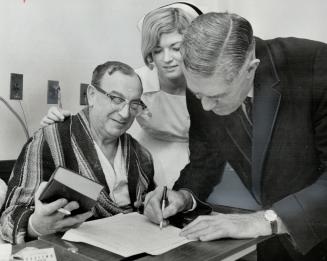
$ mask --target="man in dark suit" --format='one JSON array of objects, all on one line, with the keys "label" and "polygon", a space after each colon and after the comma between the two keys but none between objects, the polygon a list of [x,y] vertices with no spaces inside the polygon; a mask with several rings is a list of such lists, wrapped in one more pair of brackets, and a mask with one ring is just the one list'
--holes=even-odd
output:
[{"label": "man in dark suit", "polygon": [[279,235],[258,247],[258,260],[326,260],[327,256],[327,144],[327,44],[298,38],[279,38],[265,41],[254,37],[250,23],[239,15],[223,13],[208,13],[197,18],[186,32],[181,49],[183,70],[188,84],[187,103],[191,121],[190,134],[190,162],[182,172],[172,191],[168,192],[169,206],[161,212],[159,203],[162,192],[160,188],[147,195],[145,213],[151,220],[158,223],[176,213],[193,209],[208,197],[214,186],[220,181],[225,162],[229,162],[258,203],[262,206],[262,210],[249,214],[223,214],[199,217],[183,229],[182,235],[194,239],[207,241],[225,237],[238,238],[254,237],[275,234]]}]

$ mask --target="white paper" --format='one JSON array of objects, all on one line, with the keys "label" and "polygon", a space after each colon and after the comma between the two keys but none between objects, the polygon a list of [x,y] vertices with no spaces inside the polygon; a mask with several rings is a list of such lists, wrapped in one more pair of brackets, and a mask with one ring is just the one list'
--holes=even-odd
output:
[{"label": "white paper", "polygon": [[83,223],[79,228],[69,230],[64,235],[62,239],[77,242],[82,242],[102,248],[125,257],[145,252],[154,255],[161,254],[191,241],[179,235],[180,229],[172,226],[164,227],[161,231],[158,225],[152,223],[144,216],[135,212],[134,213],[124,214],[120,214],[115,216],[87,222]]},{"label": "white paper", "polygon": [[0,243],[0,261],[9,261],[10,259],[11,254],[12,250],[12,245],[10,244],[4,244]]},{"label": "white paper", "polygon": [[57,261],[55,253],[54,248],[50,248],[40,249],[32,247],[25,247],[13,256],[17,259],[19,259],[25,261]]}]

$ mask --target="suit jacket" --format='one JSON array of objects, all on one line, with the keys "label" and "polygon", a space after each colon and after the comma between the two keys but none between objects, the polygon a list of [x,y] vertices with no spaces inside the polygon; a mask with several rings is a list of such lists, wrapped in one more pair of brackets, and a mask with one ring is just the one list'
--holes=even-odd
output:
[{"label": "suit jacket", "polygon": [[254,85],[253,124],[252,133],[248,131],[240,108],[228,116],[220,116],[210,111],[204,111],[199,100],[191,93],[187,92],[187,104],[191,119],[190,134],[190,162],[181,173],[181,177],[175,184],[175,189],[185,188],[190,190],[202,200],[206,199],[216,184],[220,181],[224,165],[227,160],[238,174],[244,184],[258,202],[265,208],[273,208],[281,218],[288,228],[292,241],[296,248],[306,254],[310,249],[327,237],[327,76],[327,45],[322,43],[303,39],[289,38],[280,38],[264,41],[256,37],[256,56],[260,60],[260,64],[256,72]]},{"label": "suit jacket", "polygon": [[126,164],[128,187],[131,205],[122,207],[117,204],[111,199],[109,188],[98,157],[91,134],[87,107],[76,115],[66,119],[64,122],[59,122],[38,130],[34,135],[25,145],[15,164],[8,186],[5,208],[1,218],[1,235],[3,239],[13,243],[21,243],[27,239],[26,234],[28,224],[28,220],[34,209],[34,195],[39,186],[42,181],[48,181],[52,173],[58,166],[62,166],[82,175],[103,185],[104,189],[101,193],[93,210],[94,218],[100,218],[122,213],[130,212],[136,210],[132,204],[137,200],[141,200],[146,193],[154,189],[153,175],[154,175],[152,158],[149,152],[128,134],[124,134],[119,137]]}]

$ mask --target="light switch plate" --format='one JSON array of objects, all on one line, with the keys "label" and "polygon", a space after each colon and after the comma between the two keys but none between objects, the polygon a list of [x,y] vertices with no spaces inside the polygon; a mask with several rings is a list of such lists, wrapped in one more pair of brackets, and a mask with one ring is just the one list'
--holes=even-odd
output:
[{"label": "light switch plate", "polygon": [[57,81],[49,80],[48,83],[47,101],[47,104],[58,104],[58,91],[59,81]]},{"label": "light switch plate", "polygon": [[88,105],[87,96],[87,92],[88,84],[82,83],[80,85],[80,105]]},{"label": "light switch plate", "polygon": [[23,98],[23,74],[11,73],[10,84],[10,99],[17,100],[22,100]]}]

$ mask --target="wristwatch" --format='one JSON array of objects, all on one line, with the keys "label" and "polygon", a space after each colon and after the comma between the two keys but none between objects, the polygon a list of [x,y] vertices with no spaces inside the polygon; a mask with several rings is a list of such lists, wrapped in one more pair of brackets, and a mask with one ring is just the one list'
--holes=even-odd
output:
[{"label": "wristwatch", "polygon": [[269,209],[264,212],[264,218],[269,222],[270,222],[271,227],[272,235],[276,235],[278,232],[277,219],[277,215],[275,211]]}]

